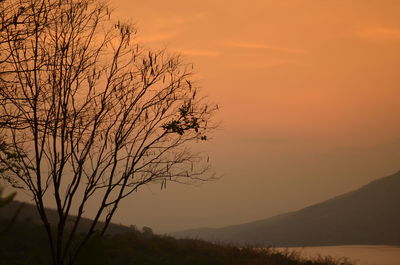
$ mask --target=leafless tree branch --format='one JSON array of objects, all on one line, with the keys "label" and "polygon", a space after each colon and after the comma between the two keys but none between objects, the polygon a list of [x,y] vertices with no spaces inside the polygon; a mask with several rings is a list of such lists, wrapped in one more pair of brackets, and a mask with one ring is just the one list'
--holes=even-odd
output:
[{"label": "leafless tree branch", "polygon": [[[216,108],[198,96],[198,88],[192,80],[192,66],[184,63],[178,55],[170,55],[164,50],[153,51],[140,47],[135,40],[136,29],[131,25],[112,20],[107,3],[92,0],[21,0],[1,2],[0,23],[1,32],[0,45],[0,119],[2,143],[9,152],[0,152],[0,163],[7,172],[7,180],[14,186],[30,190],[49,237],[54,264],[74,263],[80,250],[99,228],[98,222],[105,219],[105,224],[99,231],[104,233],[121,201],[144,185],[157,182],[164,189],[167,181],[182,182],[210,180],[209,166],[204,156],[192,154],[188,148],[187,143],[206,139],[206,133],[214,128],[211,121]],[[77,239],[77,232],[89,200],[92,206],[97,201],[97,210],[91,226],[84,237]],[[45,210],[46,200],[49,196],[55,202],[59,218],[56,231],[52,229]],[[72,213],[76,205],[78,212]],[[72,225],[66,225],[72,219]]]}]

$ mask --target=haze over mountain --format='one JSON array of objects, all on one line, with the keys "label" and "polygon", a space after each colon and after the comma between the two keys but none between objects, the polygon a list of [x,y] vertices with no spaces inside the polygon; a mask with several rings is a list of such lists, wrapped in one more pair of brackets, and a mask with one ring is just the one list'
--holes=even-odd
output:
[{"label": "haze over mountain", "polygon": [[269,245],[280,246],[302,246],[345,245],[349,244],[400,245],[400,172],[393,175],[376,180],[359,189],[297,211],[284,214],[253,222],[219,228],[204,228],[188,230],[174,233],[173,236],[180,238],[199,238],[211,241],[220,241],[243,245],[247,244],[265,246]]},{"label": "haze over mountain", "polygon": [[238,224],[298,209],[357,188],[381,176],[389,175],[400,168],[400,88],[400,18],[400,0],[355,0],[349,1],[327,0],[264,0],[240,1],[206,0],[205,1],[155,0],[149,5],[147,1],[113,0],[117,18],[133,21],[138,28],[138,39],[146,45],[182,53],[188,63],[193,63],[197,81],[208,101],[217,103],[221,107],[215,120],[223,125],[211,136],[212,140],[195,144],[196,151],[208,153],[215,173],[225,176],[215,182],[195,187],[171,183],[161,191],[158,185],[138,193],[123,202],[115,217],[118,222],[152,227],[156,232],[167,233],[197,227],[221,227],[228,224]]}]

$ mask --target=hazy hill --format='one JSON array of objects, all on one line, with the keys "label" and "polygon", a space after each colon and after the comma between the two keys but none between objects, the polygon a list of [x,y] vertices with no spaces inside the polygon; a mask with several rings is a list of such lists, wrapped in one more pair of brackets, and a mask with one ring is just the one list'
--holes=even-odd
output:
[{"label": "hazy hill", "polygon": [[301,210],[245,224],[213,229],[209,228],[194,229],[174,233],[173,236],[180,238],[199,238],[212,241],[228,242],[238,244],[290,246],[333,245],[358,244],[373,244],[400,245],[400,172],[393,175],[376,180],[359,189],[320,203],[305,208]]}]

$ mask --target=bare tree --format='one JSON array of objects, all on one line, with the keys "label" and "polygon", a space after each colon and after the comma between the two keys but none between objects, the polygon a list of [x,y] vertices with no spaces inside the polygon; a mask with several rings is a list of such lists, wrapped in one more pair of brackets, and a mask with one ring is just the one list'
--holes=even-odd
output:
[{"label": "bare tree", "polygon": [[[6,12],[3,6],[1,12],[3,24],[1,31],[0,98],[1,136],[8,152],[12,154],[13,163],[9,163],[8,153],[0,152],[0,161],[7,172],[7,180],[13,185],[30,191],[47,232],[51,248],[53,264],[73,264],[85,243],[98,231],[103,235],[121,200],[137,191],[140,186],[157,182],[163,189],[168,181],[186,182],[210,179],[208,160],[203,156],[191,153],[186,143],[207,139],[205,133],[214,127],[209,124],[216,108],[198,96],[197,88],[192,81],[192,65],[183,63],[179,55],[168,55],[164,50],[154,51],[143,49],[135,40],[135,28],[131,25],[113,21],[107,3],[91,0],[23,0],[7,2],[14,7]],[[92,225],[83,237],[76,237],[83,215],[88,204],[97,206]],[[59,222],[53,230],[45,209],[49,200],[55,202]],[[104,226],[98,227],[99,220],[104,220]]]},{"label": "bare tree", "polygon": [[[54,7],[55,3],[49,3],[45,4],[34,0],[21,0],[17,1],[9,0],[1,0],[0,5],[0,81],[4,74],[14,71],[7,66],[7,62],[9,63],[13,52],[12,47],[14,46],[7,45],[12,42],[18,42],[25,40],[36,32],[40,32],[47,25],[46,16],[43,16],[44,20],[38,22],[34,27],[30,26],[27,26],[32,20],[35,13],[40,13],[45,14],[47,10]],[[7,172],[7,167],[14,167],[14,170],[18,170],[15,161],[18,154],[12,151],[12,147],[8,145],[4,138],[4,135],[0,132],[0,152],[3,159],[0,162],[0,174],[4,178],[16,185],[16,181],[12,179],[9,175],[3,173]],[[0,112],[0,131],[6,123],[9,122],[3,112]],[[5,85],[1,81],[0,86]],[[0,103],[3,104],[3,100]]]}]

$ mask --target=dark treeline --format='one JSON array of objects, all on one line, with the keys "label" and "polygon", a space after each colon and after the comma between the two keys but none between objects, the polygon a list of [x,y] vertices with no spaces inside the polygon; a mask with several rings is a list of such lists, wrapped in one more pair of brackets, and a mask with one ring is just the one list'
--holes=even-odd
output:
[{"label": "dark treeline", "polygon": [[[176,239],[166,236],[154,235],[148,227],[140,231],[132,227],[128,232],[100,237],[94,237],[89,243],[81,254],[77,264],[83,265],[87,264],[104,265],[176,265],[182,264],[193,265],[197,264],[218,265],[228,264],[233,265],[259,264],[280,265],[350,265],[351,263],[345,260],[334,260],[329,257],[311,261],[303,260],[297,254],[292,252],[280,253],[272,249],[262,250],[257,250],[251,247],[243,248],[225,245],[219,245],[195,239]],[[51,257],[45,232],[41,225],[28,219],[14,223],[0,238],[0,265],[44,265],[51,264]],[[2,219],[0,223],[1,227],[7,225],[9,220]]]}]

